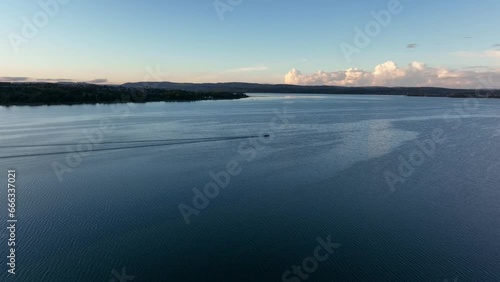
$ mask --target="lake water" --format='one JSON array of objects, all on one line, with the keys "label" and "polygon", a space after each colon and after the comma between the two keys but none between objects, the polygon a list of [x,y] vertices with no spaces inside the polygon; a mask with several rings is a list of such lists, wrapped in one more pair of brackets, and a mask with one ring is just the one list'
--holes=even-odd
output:
[{"label": "lake water", "polygon": [[[18,107],[0,108],[0,198],[2,202],[0,248],[2,256],[0,281],[293,281],[500,281],[500,101],[386,96],[253,94],[249,99],[230,101],[207,101],[191,103],[154,103],[142,104]],[[16,169],[16,192],[16,276],[7,274],[7,169]],[[320,244],[318,240],[338,243],[334,249],[323,262],[314,258],[314,252]],[[220,176],[219,190],[209,185],[210,197],[195,196],[194,187],[200,191],[212,181],[211,172]],[[180,203],[192,213],[183,217],[179,207]],[[293,265],[301,267],[300,273],[294,273]],[[56,147],[33,145],[62,144]]]}]

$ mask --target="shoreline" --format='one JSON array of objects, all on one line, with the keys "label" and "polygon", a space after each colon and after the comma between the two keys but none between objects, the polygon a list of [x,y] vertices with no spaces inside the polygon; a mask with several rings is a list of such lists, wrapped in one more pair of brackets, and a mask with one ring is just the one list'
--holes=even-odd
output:
[{"label": "shoreline", "polygon": [[160,103],[192,103],[206,101],[223,101],[238,100],[250,98],[251,96],[246,95],[246,97],[239,97],[231,98],[223,99],[225,98],[210,99],[188,100],[176,100],[154,101],[135,102],[133,101],[125,101],[105,102],[107,103],[99,102],[94,102],[72,103],[52,103],[48,104],[44,103],[33,103],[27,104],[29,103],[11,104],[4,104],[0,103],[0,107],[29,107],[52,106],[69,106],[92,105],[110,105],[127,104],[131,103],[132,104],[137,104]]},{"label": "shoreline", "polygon": [[144,88],[138,89],[119,86],[110,86],[87,84],[62,84],[40,83],[12,84],[10,83],[0,83],[0,106],[8,107],[13,106],[32,106],[81,105],[96,105],[137,103],[160,102],[188,102],[222,100],[232,100],[248,98],[249,96],[242,92],[224,91],[198,91],[176,90],[166,90],[155,88]]},{"label": "shoreline", "polygon": [[58,83],[0,83],[0,106],[6,107],[17,106],[28,106],[32,107],[41,106],[103,105],[135,103],[162,102],[188,102],[226,100],[237,100],[253,97],[248,95],[270,94],[325,95],[368,95],[417,97],[434,98],[438,97],[445,98],[468,98],[491,99],[500,98],[500,90],[486,89],[469,90],[465,89],[419,88],[398,88],[376,87],[367,88],[359,87],[348,88],[344,87],[314,87],[292,86],[286,90],[280,85],[267,85],[265,89],[236,86],[226,83],[224,88],[219,85],[215,89],[207,85],[200,88],[191,88],[187,85],[177,85],[178,89],[163,89],[161,83],[154,85],[142,85],[142,87],[87,84],[77,83],[64,84]]}]

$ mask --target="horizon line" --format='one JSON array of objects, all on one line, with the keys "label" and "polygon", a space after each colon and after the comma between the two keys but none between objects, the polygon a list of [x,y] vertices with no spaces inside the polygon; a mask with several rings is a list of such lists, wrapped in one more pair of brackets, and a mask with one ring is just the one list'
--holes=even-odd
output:
[{"label": "horizon line", "polygon": [[321,87],[352,88],[387,88],[391,89],[398,88],[412,89],[419,88],[443,89],[458,90],[500,90],[500,88],[456,88],[433,86],[383,86],[377,85],[357,86],[325,85],[304,85],[298,84],[276,83],[240,82],[236,81],[226,82],[184,82],[162,81],[141,81],[118,83],[97,83],[90,81],[68,81],[65,79],[58,81],[51,80],[39,81],[6,81],[0,80],[0,83],[21,84],[43,84],[47,83],[52,84],[80,84],[102,86],[123,86],[127,84],[137,84],[144,83],[157,84],[161,83],[182,84],[200,85],[207,84],[207,85],[214,84],[250,84],[268,86],[279,86],[302,87]]}]

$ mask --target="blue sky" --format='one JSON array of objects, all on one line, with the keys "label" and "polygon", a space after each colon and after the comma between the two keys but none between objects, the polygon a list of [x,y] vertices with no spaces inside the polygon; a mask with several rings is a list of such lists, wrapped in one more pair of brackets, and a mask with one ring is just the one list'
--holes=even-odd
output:
[{"label": "blue sky", "polygon": [[[448,78],[448,83],[461,84],[456,81],[450,82],[451,76],[471,80],[471,71],[496,75],[500,61],[500,35],[498,28],[500,24],[500,0],[452,1],[400,0],[401,13],[391,14],[391,20],[364,46],[348,60],[339,45],[343,42],[354,46],[355,26],[362,30],[374,19],[371,12],[388,11],[388,4],[395,0],[370,0],[348,1],[324,0],[241,0],[220,0],[218,7],[231,7],[223,13],[217,12],[213,0],[130,1],[126,0],[61,0],[55,13],[48,15],[39,3],[52,3],[57,0],[30,1],[4,0],[0,2],[2,14],[0,21],[0,76],[4,80],[15,77],[29,77],[33,79],[70,79],[78,81],[105,79],[110,83],[146,80],[163,80],[192,82],[246,81],[250,82],[351,85],[346,80],[346,69],[358,68],[357,74],[366,77],[351,84],[412,84],[410,75],[433,76],[432,84],[441,85],[437,78]],[[31,39],[23,35],[24,17],[38,29]],[[37,27],[34,18],[42,13],[48,16],[48,24]],[[412,68],[407,66],[413,62],[422,63],[426,67]],[[373,77],[377,66],[384,71],[382,76]],[[427,78],[419,77],[413,84],[425,83]],[[147,75],[153,69],[155,75]]]}]

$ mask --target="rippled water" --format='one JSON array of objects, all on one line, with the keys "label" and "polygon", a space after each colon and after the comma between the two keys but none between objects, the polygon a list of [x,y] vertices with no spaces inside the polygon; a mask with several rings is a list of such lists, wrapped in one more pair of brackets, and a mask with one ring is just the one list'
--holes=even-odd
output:
[{"label": "rippled water", "polygon": [[[16,277],[6,275],[7,232],[2,228],[0,247],[3,256],[1,281],[121,281],[181,281],[282,281],[283,273],[312,255],[318,245],[317,238],[328,238],[340,245],[330,257],[307,275],[307,281],[474,281],[500,281],[500,101],[382,96],[274,95],[254,95],[246,100],[185,103],[152,103],[136,105],[101,105],[0,108],[0,167],[2,176],[0,198],[5,204],[0,219],[6,227],[7,210],[6,179],[7,169],[16,168],[18,216]],[[181,203],[193,208],[194,187],[200,190],[212,180],[210,174],[226,170],[228,163],[241,170],[206,206],[190,216],[187,225],[179,209]],[[289,281],[305,281],[292,273]],[[427,154],[420,149],[421,143],[429,145]],[[389,184],[387,174],[400,180]],[[403,159],[410,164],[399,171]]]}]

